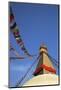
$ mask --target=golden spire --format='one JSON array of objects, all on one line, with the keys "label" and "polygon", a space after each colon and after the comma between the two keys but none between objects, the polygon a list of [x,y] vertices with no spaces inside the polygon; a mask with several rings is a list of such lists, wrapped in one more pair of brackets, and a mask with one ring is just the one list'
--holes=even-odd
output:
[{"label": "golden spire", "polygon": [[40,53],[44,52],[47,53],[48,53],[48,50],[45,44],[44,43],[40,46],[39,50],[40,48]]}]

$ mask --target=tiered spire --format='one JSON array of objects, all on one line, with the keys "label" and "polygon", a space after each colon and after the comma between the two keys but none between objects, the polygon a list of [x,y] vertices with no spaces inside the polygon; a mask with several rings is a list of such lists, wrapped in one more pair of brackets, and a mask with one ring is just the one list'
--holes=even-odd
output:
[{"label": "tiered spire", "polygon": [[48,49],[47,48],[43,43],[40,48],[40,57],[39,61],[37,65],[37,67],[34,73],[34,75],[45,74],[50,73],[54,73],[55,75],[56,71],[53,66],[53,64],[48,56]]}]

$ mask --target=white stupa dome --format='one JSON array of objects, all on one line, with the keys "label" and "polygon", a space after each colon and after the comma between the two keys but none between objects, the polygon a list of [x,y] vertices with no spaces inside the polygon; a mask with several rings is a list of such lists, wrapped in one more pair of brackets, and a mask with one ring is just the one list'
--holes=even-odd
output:
[{"label": "white stupa dome", "polygon": [[59,84],[59,80],[57,79],[59,79],[58,75],[54,74],[42,74],[44,75],[39,75],[34,77],[25,83],[23,86],[31,86],[44,85],[55,85]]}]

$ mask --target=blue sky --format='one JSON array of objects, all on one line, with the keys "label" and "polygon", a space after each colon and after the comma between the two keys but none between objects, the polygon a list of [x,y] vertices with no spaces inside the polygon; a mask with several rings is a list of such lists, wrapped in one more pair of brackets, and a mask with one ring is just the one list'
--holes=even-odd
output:
[{"label": "blue sky", "polygon": [[[24,42],[25,46],[30,54],[36,54],[37,56],[36,56],[31,60],[27,57],[25,56],[26,58],[23,60],[12,60],[10,63],[10,86],[15,86],[16,84],[26,72],[33,62],[34,62],[38,55],[39,53],[39,48],[42,43],[45,43],[48,48],[48,51],[50,55],[58,61],[58,6],[56,5],[37,4],[33,4],[19,3],[10,3],[10,4],[12,8],[13,13],[15,18],[15,20],[19,29],[20,33],[22,37],[22,39]],[[24,56],[24,54],[24,53],[16,42],[14,37],[12,33],[10,31],[9,38],[10,36],[10,41],[12,45],[21,56]],[[36,65],[38,64],[36,62],[35,64],[29,72],[27,76],[23,82],[21,83],[24,83],[28,78],[32,77],[32,74],[35,69]],[[11,55],[15,56],[15,55],[11,53],[13,52],[10,52],[10,56],[13,56]]]}]

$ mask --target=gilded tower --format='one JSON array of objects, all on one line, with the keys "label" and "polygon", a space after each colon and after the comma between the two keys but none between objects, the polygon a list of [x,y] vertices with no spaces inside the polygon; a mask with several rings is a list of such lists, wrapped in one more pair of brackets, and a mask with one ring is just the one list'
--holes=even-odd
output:
[{"label": "gilded tower", "polygon": [[48,55],[48,51],[47,47],[43,44],[43,46],[42,44],[39,50],[40,52],[40,56],[39,61],[37,65],[36,69],[34,73],[35,76],[41,74],[46,74],[50,73],[55,74],[56,73],[56,69],[55,71],[53,64]]}]

